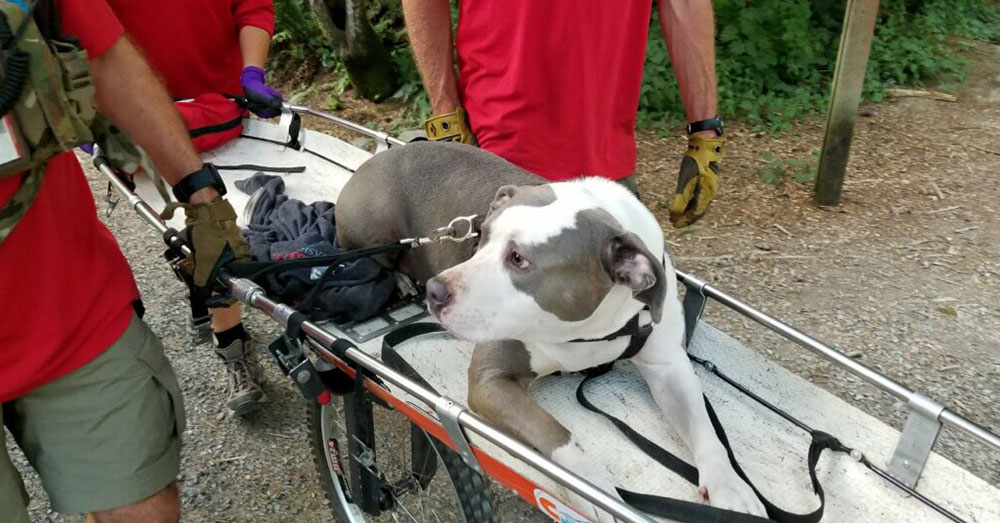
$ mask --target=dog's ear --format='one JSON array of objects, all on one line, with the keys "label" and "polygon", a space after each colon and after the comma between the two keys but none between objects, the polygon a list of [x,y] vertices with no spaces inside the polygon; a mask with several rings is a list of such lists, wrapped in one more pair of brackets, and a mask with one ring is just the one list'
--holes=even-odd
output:
[{"label": "dog's ear", "polygon": [[493,201],[490,205],[489,213],[491,214],[505,206],[515,195],[518,189],[515,185],[504,185],[498,189]]},{"label": "dog's ear", "polygon": [[662,262],[651,254],[643,241],[633,234],[626,231],[611,238],[605,247],[603,254],[603,264],[613,283],[624,285],[632,289],[634,297],[648,306],[654,323],[660,323],[667,287],[667,280]]}]

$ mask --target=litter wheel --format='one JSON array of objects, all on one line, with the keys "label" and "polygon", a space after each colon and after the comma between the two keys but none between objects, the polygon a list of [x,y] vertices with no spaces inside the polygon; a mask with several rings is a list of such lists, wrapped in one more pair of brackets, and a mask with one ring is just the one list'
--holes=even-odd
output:
[{"label": "litter wheel", "polygon": [[309,409],[308,421],[315,463],[321,485],[335,520],[339,522],[379,521],[444,522],[498,522],[485,478],[465,464],[459,455],[387,406],[372,402],[368,393],[334,396],[328,405],[312,404]]}]

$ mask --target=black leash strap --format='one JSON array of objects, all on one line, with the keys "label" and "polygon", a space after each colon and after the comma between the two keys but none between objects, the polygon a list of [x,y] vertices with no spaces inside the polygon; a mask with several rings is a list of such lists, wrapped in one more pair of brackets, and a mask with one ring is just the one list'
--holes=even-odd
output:
[{"label": "black leash strap", "polygon": [[609,421],[624,435],[643,452],[652,458],[694,485],[698,485],[698,472],[696,468],[656,444],[640,434],[622,420],[598,408],[587,399],[584,392],[585,385],[593,379],[607,373],[611,368],[612,363],[588,370],[585,377],[576,390],[576,399],[587,409],[603,416]]},{"label": "black leash strap", "polygon": [[[952,521],[959,523],[965,523],[965,520],[908,486],[900,482],[885,471],[873,464],[860,452],[842,445],[836,438],[824,432],[816,430],[761,397],[724,373],[711,361],[700,358],[689,353],[688,357],[694,362],[702,366],[734,388],[741,392],[812,436],[813,440],[809,450],[810,463],[817,459],[824,448],[829,448],[835,451],[848,453],[856,460],[874,473]],[[810,475],[819,497],[823,500],[823,494],[815,475],[812,466],[810,466]],[[710,417],[714,416],[714,412],[710,411]],[[737,473],[743,473],[737,468]]]},{"label": "black leash strap", "polygon": [[[766,509],[770,520],[782,523],[817,523],[822,517],[825,506],[825,497],[815,472],[815,467],[823,450],[829,449],[840,452],[851,451],[831,435],[818,431],[811,431],[812,439],[808,455],[808,467],[814,490],[820,500],[820,506],[815,511],[805,514],[795,514],[779,508],[764,497],[738,464],[725,432],[706,396],[705,405],[717,437],[726,449],[730,461],[737,474],[750,486]],[[712,506],[661,496],[634,492],[619,488],[619,493],[626,502],[638,509],[653,515],[683,521],[708,522],[760,523],[768,520],[748,514],[720,509]],[[588,382],[608,372],[612,368],[610,363],[587,371],[586,375],[577,388],[576,397],[585,408],[604,417],[645,454],[695,486],[699,483],[698,469],[640,434],[623,421],[594,406],[585,396],[585,387]]]},{"label": "black leash strap", "polygon": [[294,269],[324,266],[334,267],[342,263],[383,253],[412,248],[412,244],[398,243],[362,249],[347,251],[338,254],[319,256],[288,260],[255,262],[236,262],[228,264],[226,269],[232,276],[254,280],[269,273]]},{"label": "black leash strap", "polygon": [[216,169],[221,170],[250,170],[262,172],[287,173],[301,173],[306,170],[306,166],[292,166],[288,167],[272,166],[267,166],[255,164],[238,164],[236,165],[215,165]]}]

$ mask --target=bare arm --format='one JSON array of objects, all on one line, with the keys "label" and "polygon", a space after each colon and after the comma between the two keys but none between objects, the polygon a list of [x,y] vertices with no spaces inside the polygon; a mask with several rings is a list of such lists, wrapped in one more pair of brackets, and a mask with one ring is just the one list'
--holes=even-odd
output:
[{"label": "bare arm", "polygon": [[449,113],[461,106],[454,67],[452,34],[450,13],[448,0],[403,0],[402,4],[409,38],[422,80],[435,114]]},{"label": "bare arm", "polygon": [[241,28],[239,32],[239,41],[244,67],[253,66],[259,67],[263,69],[267,58],[271,41],[271,37],[269,33],[263,29],[255,26],[248,25]]},{"label": "bare arm", "polygon": [[[714,19],[711,0],[658,0],[658,9],[660,24],[668,49],[673,69],[677,79],[688,123],[712,118],[717,115],[717,102],[714,41]],[[703,133],[714,138],[714,131],[707,131]]]},{"label": "bare arm", "polygon": [[[90,62],[99,110],[147,152],[161,175],[170,185],[174,185],[189,174],[200,169],[203,163],[193,146],[184,123],[163,86],[134,46],[123,35],[106,52]],[[209,187],[196,192],[191,198],[192,203],[208,201],[218,196],[214,188]]]}]

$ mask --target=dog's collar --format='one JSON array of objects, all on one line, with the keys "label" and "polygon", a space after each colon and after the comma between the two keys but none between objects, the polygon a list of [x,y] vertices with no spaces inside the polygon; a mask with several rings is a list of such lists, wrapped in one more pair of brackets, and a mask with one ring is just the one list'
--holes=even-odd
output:
[{"label": "dog's collar", "polygon": [[633,357],[641,350],[652,331],[653,327],[652,322],[640,327],[640,313],[637,313],[620,329],[602,338],[596,339],[579,339],[571,340],[570,343],[609,341],[624,337],[631,337],[628,346],[615,360],[629,359]]}]

